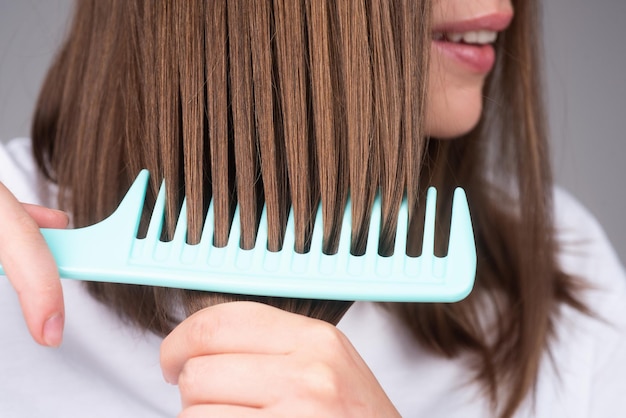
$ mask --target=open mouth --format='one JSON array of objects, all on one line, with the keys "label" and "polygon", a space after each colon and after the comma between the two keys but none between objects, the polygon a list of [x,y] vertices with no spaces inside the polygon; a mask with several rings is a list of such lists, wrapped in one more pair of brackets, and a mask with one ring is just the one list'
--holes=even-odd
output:
[{"label": "open mouth", "polygon": [[434,32],[432,38],[434,41],[449,42],[457,44],[475,45],[479,46],[492,44],[497,40],[498,32],[489,30],[474,30],[476,31],[458,32]]},{"label": "open mouth", "polygon": [[433,44],[439,52],[451,59],[463,68],[474,73],[485,74],[492,70],[495,63],[495,48],[492,46],[498,37],[498,31],[482,29],[461,32],[457,31],[435,31],[432,36]]}]

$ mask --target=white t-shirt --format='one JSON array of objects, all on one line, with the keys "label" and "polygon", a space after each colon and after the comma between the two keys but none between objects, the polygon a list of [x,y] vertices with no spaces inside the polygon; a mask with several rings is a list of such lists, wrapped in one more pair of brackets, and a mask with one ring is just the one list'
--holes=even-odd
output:
[{"label": "white t-shirt", "polygon": [[[16,295],[7,279],[0,276],[0,417],[175,417],[180,406],[177,388],[164,382],[159,365],[159,338],[126,325],[105,307],[90,297],[80,282],[64,280],[66,319],[64,342],[59,349],[42,348],[33,342],[24,323]],[[557,338],[552,345],[552,363],[547,360],[542,364],[534,405],[528,401],[515,416],[522,417],[609,417],[626,416],[626,278],[624,271],[597,222],[574,199],[558,189],[554,195],[559,240],[563,245],[561,260],[564,270],[587,279],[594,288],[584,294],[586,303],[605,321],[591,318],[564,306],[557,328]],[[450,360],[439,358],[415,346],[407,332],[396,319],[374,304],[358,302],[351,308],[339,325],[371,368],[402,415],[406,417],[490,417],[487,399],[481,395],[479,386],[468,382],[470,373],[462,359]],[[30,140],[20,139],[0,147],[0,180],[22,201],[54,206],[54,190],[36,170],[30,151]]]}]

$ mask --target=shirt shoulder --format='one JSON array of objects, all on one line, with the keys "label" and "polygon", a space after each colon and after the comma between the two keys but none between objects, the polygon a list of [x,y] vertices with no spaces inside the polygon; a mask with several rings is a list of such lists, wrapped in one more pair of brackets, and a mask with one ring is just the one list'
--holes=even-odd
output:
[{"label": "shirt shoulder", "polygon": [[562,189],[556,189],[554,196],[554,212],[557,241],[560,249],[559,258],[562,270],[581,282],[579,297],[591,314],[586,314],[564,307],[558,326],[560,337],[553,352],[559,360],[561,378],[568,376],[566,386],[570,387],[573,397],[584,403],[583,409],[591,416],[614,416],[614,411],[624,409],[623,377],[626,373],[626,300],[626,272],[601,225],[593,215],[569,193]]},{"label": "shirt shoulder", "polygon": [[566,273],[583,279],[595,288],[609,287],[626,293],[626,275],[622,264],[600,223],[578,200],[565,190],[560,188],[555,188],[554,195],[554,212],[555,234],[559,248],[559,262]]}]

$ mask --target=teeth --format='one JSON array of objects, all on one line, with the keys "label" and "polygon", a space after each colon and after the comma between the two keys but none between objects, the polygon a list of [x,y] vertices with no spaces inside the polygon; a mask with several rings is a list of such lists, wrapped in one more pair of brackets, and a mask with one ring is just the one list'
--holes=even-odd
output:
[{"label": "teeth", "polygon": [[478,44],[482,45],[486,44],[490,44],[496,41],[498,33],[494,31],[484,30],[480,30],[476,31],[470,31],[461,33],[459,32],[445,32],[447,33],[439,32],[433,34],[433,40],[446,40],[455,43],[463,42],[469,44]]},{"label": "teeth", "polygon": [[456,43],[460,42],[464,37],[464,34],[462,33],[450,33],[446,35],[449,41]]}]

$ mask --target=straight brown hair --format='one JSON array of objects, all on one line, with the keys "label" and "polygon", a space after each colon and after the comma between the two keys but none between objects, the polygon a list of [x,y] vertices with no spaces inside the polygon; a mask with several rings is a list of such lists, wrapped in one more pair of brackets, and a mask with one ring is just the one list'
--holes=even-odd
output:
[{"label": "straight brown hair", "polygon": [[[426,0],[331,1],[327,0],[175,1],[79,0],[69,34],[46,78],[37,106],[32,132],[35,156],[41,169],[60,186],[60,206],[71,211],[75,227],[97,222],[112,212],[139,170],[146,167],[152,174],[148,203],[152,202],[162,179],[167,183],[166,237],[171,236],[185,195],[188,201],[189,243],[198,243],[209,201],[213,200],[215,215],[214,245],[225,246],[231,222],[241,222],[241,248],[253,247],[262,206],[267,206],[269,234],[267,248],[274,252],[282,247],[288,211],[295,212],[296,251],[307,252],[317,205],[322,204],[324,252],[335,253],[347,195],[352,203],[352,253],[363,253],[375,194],[381,193],[383,213],[378,252],[388,256],[392,251],[400,202],[405,192],[411,204],[410,251],[419,245],[419,213],[426,184],[439,187],[441,218],[445,218],[454,186],[461,185],[467,190],[474,222],[478,254],[478,271],[474,293],[458,304],[385,304],[404,321],[419,343],[448,358],[468,351],[475,355],[476,378],[483,383],[498,415],[510,417],[532,389],[549,342],[559,305],[564,302],[584,310],[575,297],[573,281],[558,270],[552,218],[550,173],[539,81],[538,7],[535,0],[514,1],[516,15],[512,25],[497,42],[498,62],[485,90],[485,110],[479,126],[463,138],[452,141],[427,140],[423,130],[430,43],[430,2]],[[176,313],[181,302],[188,314],[205,306],[229,300],[252,299],[336,323],[352,302],[245,297],[130,285],[88,283],[89,292],[134,324],[164,336],[181,320]],[[496,315],[485,323],[485,302]],[[240,206],[240,219],[233,219],[234,205]]]}]

